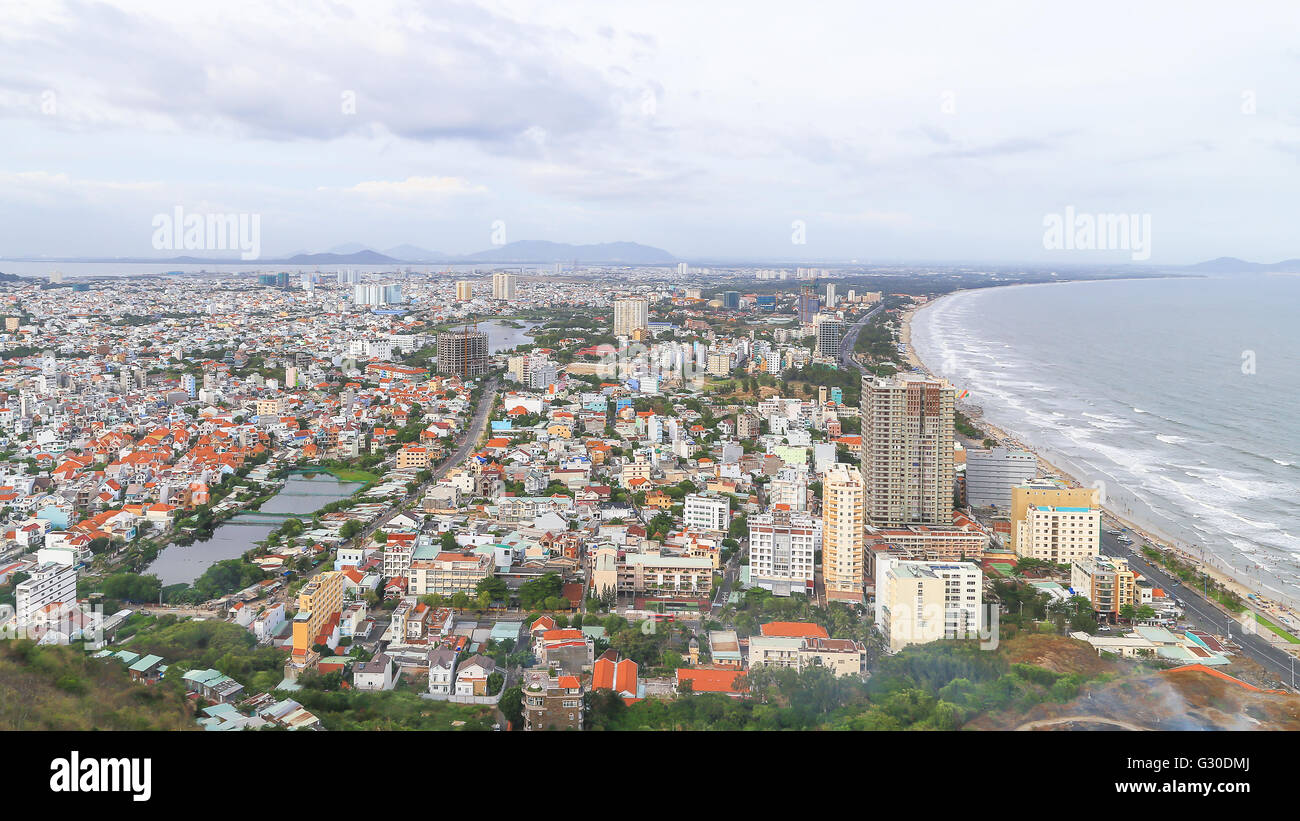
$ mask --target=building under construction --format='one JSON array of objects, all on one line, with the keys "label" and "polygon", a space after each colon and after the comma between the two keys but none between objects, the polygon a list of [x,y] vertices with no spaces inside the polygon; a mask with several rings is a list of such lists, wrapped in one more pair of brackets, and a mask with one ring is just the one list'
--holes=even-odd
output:
[{"label": "building under construction", "polygon": [[475,379],[487,373],[489,366],[488,337],[487,333],[467,328],[441,333],[437,336],[437,369],[440,374],[457,375],[464,379]]}]

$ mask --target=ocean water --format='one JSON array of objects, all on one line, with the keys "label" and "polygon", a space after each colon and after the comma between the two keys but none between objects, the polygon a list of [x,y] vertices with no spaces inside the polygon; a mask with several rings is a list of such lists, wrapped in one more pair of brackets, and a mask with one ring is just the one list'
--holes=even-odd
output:
[{"label": "ocean water", "polygon": [[1128,280],[1004,287],[958,292],[920,310],[912,320],[912,344],[925,365],[970,394],[962,403],[978,407],[989,419],[1086,484],[1103,483],[1108,507],[1280,599],[1300,603],[1300,275],[1239,275],[1228,277]]}]

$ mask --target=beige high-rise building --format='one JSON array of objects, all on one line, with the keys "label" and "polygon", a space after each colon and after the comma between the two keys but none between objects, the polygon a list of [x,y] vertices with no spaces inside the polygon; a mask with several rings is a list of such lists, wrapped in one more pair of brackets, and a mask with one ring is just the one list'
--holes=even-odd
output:
[{"label": "beige high-rise building", "polygon": [[1100,493],[1098,488],[1072,488],[1055,479],[1036,479],[1012,488],[1011,545],[1018,556],[1063,564],[1071,563],[1099,554],[1101,525]]},{"label": "beige high-rise building", "polygon": [[498,272],[493,274],[493,299],[500,301],[513,301],[515,297],[516,279],[514,274],[506,272]]},{"label": "beige high-rise building", "polygon": [[613,332],[614,336],[634,337],[634,332],[640,329],[648,329],[648,300],[641,298],[626,298],[615,300],[614,309]]},{"label": "beige high-rise building", "polygon": [[455,283],[457,301],[470,301],[472,298],[472,282],[467,280],[462,280]]},{"label": "beige high-rise building", "polygon": [[954,389],[947,381],[914,374],[902,374],[882,379],[869,374],[863,376],[860,405],[862,445],[860,469],[865,483],[867,521],[876,526],[915,524],[948,526],[952,524],[954,477]]},{"label": "beige high-rise building", "polygon": [[865,584],[864,515],[864,484],[861,475],[846,465],[836,465],[827,472],[823,481],[823,506],[822,555],[823,575],[827,599],[862,603]]}]

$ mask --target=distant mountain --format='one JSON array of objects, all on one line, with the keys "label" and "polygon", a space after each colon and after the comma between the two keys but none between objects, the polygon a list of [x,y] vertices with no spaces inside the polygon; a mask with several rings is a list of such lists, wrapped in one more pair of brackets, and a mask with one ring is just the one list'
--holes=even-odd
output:
[{"label": "distant mountain", "polygon": [[345,255],[357,253],[364,251],[373,251],[374,249],[360,243],[352,242],[347,242],[329,248],[323,253],[328,253]]},{"label": "distant mountain", "polygon": [[372,250],[367,249],[351,253],[331,253],[301,254],[285,259],[267,261],[273,264],[312,265],[351,264],[364,265],[383,265],[400,262],[399,260]]},{"label": "distant mountain", "polygon": [[676,262],[676,258],[668,252],[661,249],[632,242],[617,242],[582,245],[533,240],[515,241],[496,248],[469,255],[467,259],[477,262],[517,262],[522,263],[555,262],[579,262],[592,263],[611,262],[631,264],[662,264]]},{"label": "distant mountain", "polygon": [[401,244],[385,250],[384,254],[398,260],[408,262],[419,262],[442,261],[449,260],[451,256],[442,252],[434,251],[409,244]]},{"label": "distant mountain", "polygon": [[1290,272],[1300,273],[1300,259],[1291,259],[1271,264],[1251,262],[1232,257],[1222,257],[1189,266],[1186,269],[1207,273]]}]

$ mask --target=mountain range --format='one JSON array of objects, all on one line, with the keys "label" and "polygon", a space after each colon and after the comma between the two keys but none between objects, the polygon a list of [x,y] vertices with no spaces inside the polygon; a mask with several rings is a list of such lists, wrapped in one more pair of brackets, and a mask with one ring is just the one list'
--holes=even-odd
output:
[{"label": "mountain range", "polygon": [[1222,257],[1184,267],[1188,270],[1208,273],[1284,272],[1291,273],[1300,273],[1300,259],[1289,259],[1274,263],[1259,263],[1246,261],[1233,257]]}]

